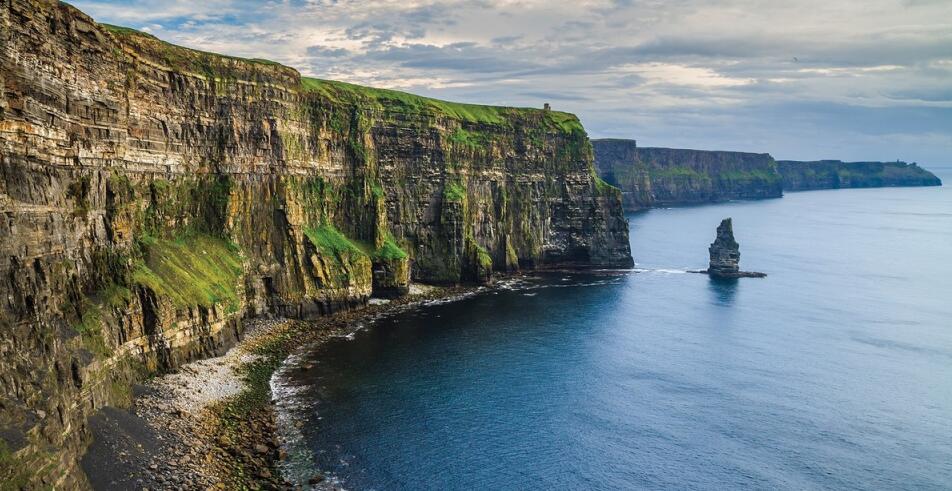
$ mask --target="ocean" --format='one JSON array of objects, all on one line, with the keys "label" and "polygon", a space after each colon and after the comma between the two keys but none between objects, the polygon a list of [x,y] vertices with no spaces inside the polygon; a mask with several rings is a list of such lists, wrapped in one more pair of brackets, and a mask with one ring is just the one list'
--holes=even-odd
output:
[{"label": "ocean", "polygon": [[[789,193],[782,199],[651,210],[629,215],[635,271],[533,274],[457,301],[424,306],[376,320],[348,336],[294,356],[273,380],[283,431],[291,456],[283,472],[303,485],[319,469],[329,481],[351,489],[604,489],[952,489],[952,188],[952,167],[930,167],[947,185],[940,188],[856,189]],[[768,278],[719,281],[685,270],[706,268],[708,246],[721,219],[732,216],[743,269],[768,273]]]}]

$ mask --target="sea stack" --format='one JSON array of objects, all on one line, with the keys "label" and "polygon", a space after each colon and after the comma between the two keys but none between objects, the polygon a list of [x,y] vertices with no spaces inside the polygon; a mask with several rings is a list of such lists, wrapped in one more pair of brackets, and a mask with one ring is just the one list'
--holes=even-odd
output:
[{"label": "sea stack", "polygon": [[765,273],[740,271],[739,266],[740,253],[739,245],[733,236],[732,218],[724,218],[718,227],[715,241],[709,246],[710,260],[709,267],[706,273],[715,278],[766,277]]}]

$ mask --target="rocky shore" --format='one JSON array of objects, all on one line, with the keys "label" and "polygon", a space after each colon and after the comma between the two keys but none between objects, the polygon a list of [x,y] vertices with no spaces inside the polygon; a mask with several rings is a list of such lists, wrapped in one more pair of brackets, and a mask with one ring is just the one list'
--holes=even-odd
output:
[{"label": "rocky shore", "polygon": [[[276,466],[286,457],[277,438],[269,382],[272,374],[292,351],[302,346],[311,346],[350,332],[355,324],[389,312],[434,300],[443,300],[474,292],[475,288],[455,287],[423,287],[415,285],[408,296],[394,300],[373,302],[361,309],[344,311],[312,321],[297,321],[280,318],[247,320],[245,334],[238,344],[222,356],[190,363],[169,374],[152,379],[136,387],[132,407],[128,409],[104,408],[89,423],[95,440],[81,461],[94,489],[299,489],[281,478]],[[306,485],[308,489],[335,489],[333,484],[325,482],[322,475],[316,473]]]}]

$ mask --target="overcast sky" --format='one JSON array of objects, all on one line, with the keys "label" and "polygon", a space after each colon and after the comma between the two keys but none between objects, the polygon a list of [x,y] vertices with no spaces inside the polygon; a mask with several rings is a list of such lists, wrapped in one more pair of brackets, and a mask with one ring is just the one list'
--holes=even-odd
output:
[{"label": "overcast sky", "polygon": [[133,27],[185,46],[234,55],[272,59],[297,68],[305,75],[397,89],[447,99],[478,103],[541,107],[544,102],[579,115],[591,137],[633,137],[640,145],[767,152],[779,159],[909,160],[923,164],[952,163],[952,0],[722,0],[575,0],[571,1],[515,0],[436,1],[432,0],[304,0],[282,1],[218,0],[71,1],[99,21]]}]

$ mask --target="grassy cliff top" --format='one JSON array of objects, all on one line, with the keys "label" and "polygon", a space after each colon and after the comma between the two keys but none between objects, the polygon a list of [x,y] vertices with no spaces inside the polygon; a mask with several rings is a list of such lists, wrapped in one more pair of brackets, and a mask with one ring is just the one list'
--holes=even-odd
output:
[{"label": "grassy cliff top", "polygon": [[430,98],[394,90],[368,87],[342,82],[303,77],[293,68],[265,59],[236,57],[187,48],[163,41],[152,35],[131,28],[100,23],[102,28],[135,47],[139,48],[174,70],[197,73],[213,79],[234,78],[236,74],[234,68],[228,65],[244,63],[253,68],[286,76],[299,80],[300,90],[306,93],[315,93],[334,102],[365,105],[382,109],[398,107],[402,110],[420,112],[439,117],[446,117],[469,123],[506,124],[514,117],[540,117],[543,123],[552,129],[567,133],[584,132],[583,126],[576,116],[569,113],[530,108],[521,108],[460,103]]},{"label": "grassy cliff top", "polygon": [[494,124],[504,124],[513,116],[541,115],[546,123],[565,132],[583,131],[583,127],[575,115],[558,111],[546,111],[540,109],[482,105],[453,102],[430,98],[395,90],[374,88],[342,82],[302,77],[301,84],[305,91],[319,94],[333,101],[343,103],[360,103],[377,105],[381,107],[399,105],[408,109],[440,115],[467,122]]}]

